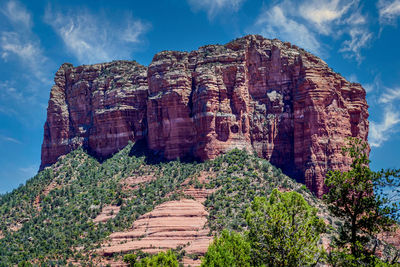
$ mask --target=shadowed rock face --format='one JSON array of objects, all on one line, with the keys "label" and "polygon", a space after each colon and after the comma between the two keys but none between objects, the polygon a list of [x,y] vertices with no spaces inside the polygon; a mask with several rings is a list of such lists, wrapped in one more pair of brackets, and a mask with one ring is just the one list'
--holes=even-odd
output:
[{"label": "shadowed rock face", "polygon": [[130,141],[135,141],[146,138],[149,148],[162,154],[168,159],[187,156],[193,156],[203,160],[210,159],[235,147],[254,151],[296,179],[303,182],[320,197],[325,191],[323,180],[328,169],[347,170],[351,160],[341,155],[341,148],[345,143],[345,137],[352,136],[367,140],[368,130],[368,115],[365,91],[360,84],[350,83],[329,68],[325,62],[309,53],[289,43],[266,39],[260,36],[249,35],[224,45],[210,45],[191,52],[164,51],[156,54],[148,68],[141,66],[135,62],[119,61],[80,67],[64,64],[56,74],[55,83],[51,92],[42,150],[42,168],[55,162],[58,157],[81,145],[99,157],[106,157],[117,151]]}]

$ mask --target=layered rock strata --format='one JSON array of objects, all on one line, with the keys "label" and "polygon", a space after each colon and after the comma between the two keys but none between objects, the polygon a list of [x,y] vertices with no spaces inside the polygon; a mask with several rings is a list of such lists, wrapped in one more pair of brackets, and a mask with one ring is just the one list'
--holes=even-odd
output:
[{"label": "layered rock strata", "polygon": [[78,147],[83,146],[96,156],[100,158],[109,156],[126,146],[128,142],[142,139],[146,134],[147,127],[146,120],[146,105],[148,93],[147,78],[147,68],[135,62],[121,61],[94,65],[74,67],[70,64],[63,64],[57,72],[55,78],[55,84],[51,90],[47,113],[47,120],[44,126],[44,139],[42,147],[42,159],[41,168],[57,161],[58,157],[65,154]]},{"label": "layered rock strata", "polygon": [[149,148],[168,159],[189,156],[204,160],[211,159],[236,147],[255,152],[283,170],[287,174],[304,183],[320,197],[325,191],[324,178],[328,169],[347,170],[351,161],[341,154],[341,148],[345,143],[345,138],[351,136],[367,140],[368,130],[368,115],[365,91],[360,84],[348,82],[319,58],[294,45],[253,35],[249,35],[224,45],[208,45],[191,52],[164,51],[156,54],[148,68],[141,66],[137,62],[118,61],[109,63],[75,67],[65,63],[57,73],[50,97],[42,151],[42,168],[55,162],[58,157],[81,145],[100,158],[111,155],[130,142],[146,138]]},{"label": "layered rock strata", "polygon": [[143,215],[134,222],[133,227],[130,231],[112,233],[109,237],[109,241],[105,243],[103,247],[97,251],[104,256],[110,256],[116,253],[124,253],[139,250],[150,253],[154,253],[163,250],[174,249],[181,245],[188,254],[197,254],[204,255],[213,238],[212,236],[208,236],[209,230],[206,224],[208,214],[202,204],[194,200],[188,199],[166,202],[158,206],[152,211]]}]

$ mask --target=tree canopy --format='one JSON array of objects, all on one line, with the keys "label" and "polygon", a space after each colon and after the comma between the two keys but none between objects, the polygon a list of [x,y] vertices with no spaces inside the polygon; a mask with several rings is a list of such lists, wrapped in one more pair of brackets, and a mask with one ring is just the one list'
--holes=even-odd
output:
[{"label": "tree canopy", "polygon": [[337,170],[328,172],[325,182],[329,191],[324,197],[328,205],[330,211],[336,216],[342,219],[344,223],[339,230],[339,235],[335,240],[336,245],[344,252],[350,246],[350,252],[354,259],[358,259],[363,258],[363,261],[369,261],[374,258],[375,247],[371,245],[370,241],[379,233],[385,231],[390,231],[399,215],[398,211],[398,202],[393,199],[398,191],[400,184],[399,176],[400,170],[391,169],[374,172],[369,168],[368,149],[367,143],[359,139],[349,137],[347,146],[343,148],[343,153],[352,159],[351,167],[349,171],[342,172]]},{"label": "tree canopy", "polygon": [[244,236],[238,233],[234,232],[230,232],[226,229],[221,232],[220,237],[215,238],[213,242],[209,247],[207,252],[202,262],[202,266],[208,266],[212,267],[223,266],[233,266],[231,267],[239,266],[243,267],[250,266],[251,258],[250,252],[251,250],[250,245],[247,241]]},{"label": "tree canopy", "polygon": [[248,236],[252,249],[252,254],[255,265],[282,266],[307,266],[317,263],[322,253],[321,249],[317,245],[320,238],[320,234],[325,231],[325,225],[323,221],[316,216],[317,210],[309,205],[299,193],[293,191],[283,193],[274,188],[268,200],[264,197],[256,197],[247,212],[246,219],[249,229]]},{"label": "tree canopy", "polygon": [[173,251],[169,250],[165,252],[162,251],[155,255],[142,258],[139,260],[137,259],[137,255],[133,254],[126,254],[124,257],[124,262],[128,263],[130,267],[178,267],[179,265],[176,255]]},{"label": "tree canopy", "polygon": [[248,227],[248,231],[244,236],[233,232],[223,231],[220,237],[214,240],[213,244],[209,248],[203,260],[203,266],[310,266],[316,264],[319,260],[323,253],[322,249],[318,247],[318,242],[320,238],[320,234],[325,231],[325,225],[323,221],[316,216],[317,210],[309,205],[299,193],[295,192],[286,192],[282,193],[274,188],[269,198],[261,197],[256,197],[252,203],[250,208],[246,211],[246,220]]}]

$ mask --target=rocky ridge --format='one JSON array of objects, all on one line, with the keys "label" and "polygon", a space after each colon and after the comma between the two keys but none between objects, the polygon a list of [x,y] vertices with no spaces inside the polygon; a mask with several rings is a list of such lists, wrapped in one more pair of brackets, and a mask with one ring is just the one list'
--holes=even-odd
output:
[{"label": "rocky ridge", "polygon": [[319,58],[292,44],[253,35],[249,35],[224,45],[208,45],[191,52],[164,51],[156,54],[148,68],[135,62],[123,61],[75,67],[70,64],[63,64],[56,74],[55,83],[51,91],[46,122],[44,128],[41,169],[57,161],[58,157],[81,145],[98,158],[111,156],[131,141],[146,140],[148,148],[167,159],[190,156],[204,160],[211,159],[236,147],[255,151],[259,155],[282,169],[285,173],[306,184],[308,188],[320,196],[325,192],[324,179],[326,171],[330,169],[347,170],[351,160],[341,155],[341,148],[345,143],[345,137],[352,136],[367,140],[368,132],[368,115],[365,91],[360,84],[348,82]]}]

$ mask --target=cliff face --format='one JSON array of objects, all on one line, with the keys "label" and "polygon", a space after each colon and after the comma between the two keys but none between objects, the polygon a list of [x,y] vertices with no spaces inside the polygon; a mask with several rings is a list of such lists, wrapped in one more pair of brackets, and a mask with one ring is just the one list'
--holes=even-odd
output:
[{"label": "cliff face", "polygon": [[47,120],[44,126],[44,139],[42,147],[42,159],[41,168],[56,162],[58,157],[67,153],[79,146],[84,146],[95,155],[99,157],[106,157],[126,146],[129,140],[134,141],[145,137],[147,127],[146,120],[146,105],[148,93],[147,78],[147,68],[142,66],[135,62],[120,61],[115,62],[74,68],[71,64],[63,64],[56,74],[55,79],[55,84],[52,88],[47,111]]},{"label": "cliff face", "polygon": [[297,180],[302,181],[319,196],[324,192],[324,176],[328,169],[347,169],[351,162],[340,153],[348,135],[368,140],[368,115],[365,91],[359,84],[350,83],[329,68],[322,60],[291,44],[251,35],[223,45],[210,45],[191,52],[164,51],[156,54],[148,69],[134,62],[121,61],[80,67],[64,64],[57,73],[51,93],[42,149],[42,168],[55,162],[58,157],[82,145],[98,157],[106,157],[116,152],[129,142],[146,138],[149,148],[162,154],[168,159],[186,156],[194,156],[203,160],[210,159],[235,147],[248,149],[267,159]]}]

